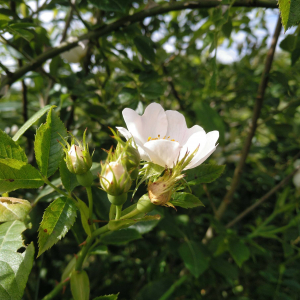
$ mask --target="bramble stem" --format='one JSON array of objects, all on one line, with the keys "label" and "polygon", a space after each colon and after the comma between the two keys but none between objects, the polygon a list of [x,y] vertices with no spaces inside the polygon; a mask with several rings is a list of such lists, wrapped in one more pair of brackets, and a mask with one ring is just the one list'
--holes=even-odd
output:
[{"label": "bramble stem", "polygon": [[87,195],[88,195],[89,209],[89,223],[91,231],[92,233],[94,229],[93,225],[93,223],[92,219],[93,221],[92,215],[93,217],[93,199],[91,187],[86,187]]},{"label": "bramble stem", "polygon": [[50,300],[54,298],[62,289],[63,287],[69,283],[70,278],[68,277],[67,279],[63,281],[56,285],[56,286],[49,294],[45,296],[42,300]]}]

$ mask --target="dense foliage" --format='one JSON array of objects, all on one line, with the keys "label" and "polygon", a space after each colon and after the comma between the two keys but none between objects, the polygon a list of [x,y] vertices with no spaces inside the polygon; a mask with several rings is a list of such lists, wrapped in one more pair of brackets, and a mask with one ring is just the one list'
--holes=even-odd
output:
[{"label": "dense foliage", "polygon": [[[42,132],[65,135],[66,129],[80,139],[87,127],[87,141],[94,152],[92,172],[95,178],[100,171],[100,161],[104,161],[112,144],[117,145],[108,127],[124,126],[122,111],[126,106],[142,114],[146,106],[153,102],[161,103],[165,109],[177,110],[185,115],[189,127],[198,124],[206,131],[219,130],[219,147],[204,165],[186,172],[191,192],[203,202],[204,206],[191,209],[158,207],[153,214],[159,214],[161,219],[139,223],[103,238],[83,264],[90,281],[90,299],[105,295],[119,293],[118,300],[177,299],[195,300],[202,299],[300,299],[300,247],[299,191],[292,181],[299,152],[300,114],[300,26],[291,28],[285,34],[281,31],[273,61],[268,54],[272,35],[280,32],[280,25],[273,21],[279,17],[276,1],[229,1],[220,5],[203,1],[166,1],[96,0],[0,1],[0,95],[0,193],[14,198],[22,206],[22,198],[30,201],[32,208],[28,218],[28,204],[12,216],[0,206],[0,221],[14,220],[0,224],[0,259],[19,261],[19,265],[4,279],[2,275],[7,265],[0,263],[0,299],[20,299],[24,289],[24,300],[41,299],[52,291],[57,284],[68,277],[67,266],[75,262],[80,246],[86,239],[87,228],[83,228],[81,218],[70,200],[43,183],[36,168],[56,187],[69,191],[88,203],[84,188],[68,173],[65,164],[55,155],[61,146],[52,139],[39,140],[35,137]],[[43,236],[42,218],[45,210],[52,211],[54,204],[68,217],[61,235],[38,245],[38,230]],[[99,188],[99,180],[95,180],[92,189],[94,197],[94,217],[99,227],[109,220],[109,203],[106,193]],[[285,31],[299,21],[299,1],[279,1]],[[80,37],[81,41],[88,41],[86,54],[79,63],[68,63],[66,53],[77,45],[77,41],[67,42],[69,37]],[[208,167],[213,175],[215,165],[227,165],[223,173],[215,182],[204,176]],[[25,174],[11,182],[4,175],[13,167]],[[44,146],[54,151],[51,163],[44,168],[43,157]],[[125,208],[134,203],[147,192],[145,184],[141,186],[131,201],[127,201]],[[7,296],[2,284],[6,280],[12,280],[15,294]],[[59,292],[57,299],[72,299],[71,290],[69,286]],[[235,57],[226,63],[223,56],[231,51]],[[9,248],[1,246],[8,236],[12,239]],[[27,129],[18,131],[34,114]],[[264,72],[269,57],[271,71]],[[8,154],[6,144],[14,149]],[[25,252],[21,232],[27,246]],[[32,180],[21,181],[24,175]],[[248,208],[250,213],[240,216]]]}]

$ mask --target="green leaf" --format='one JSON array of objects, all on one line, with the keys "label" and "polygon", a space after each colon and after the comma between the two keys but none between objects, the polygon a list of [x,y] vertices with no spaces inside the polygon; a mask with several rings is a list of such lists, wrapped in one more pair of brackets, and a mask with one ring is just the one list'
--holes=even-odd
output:
[{"label": "green leaf", "polygon": [[1,130],[0,131],[0,142],[1,140],[0,147],[0,158],[10,158],[18,160],[25,162],[27,162],[27,158],[25,153],[23,149],[5,133]]},{"label": "green leaf", "polygon": [[225,37],[230,38],[230,37],[232,30],[233,26],[232,25],[232,21],[230,17],[227,22],[222,26],[222,31],[225,36]]},{"label": "green leaf", "polygon": [[238,240],[230,240],[229,243],[229,251],[231,255],[239,267],[241,267],[243,263],[244,262],[249,259],[250,255],[250,252],[247,246],[242,242]]},{"label": "green leaf", "polygon": [[77,180],[76,175],[70,172],[67,167],[66,162],[62,159],[59,166],[60,174],[62,183],[65,188],[68,192],[72,192],[74,189],[76,187],[80,185]]},{"label": "green leaf", "polygon": [[187,241],[181,245],[179,249],[179,253],[184,262],[185,265],[196,278],[197,278],[207,269],[209,265],[209,261],[205,250],[203,246],[199,243],[197,243],[193,241]]},{"label": "green leaf", "polygon": [[0,197],[0,222],[6,222],[16,220],[24,220],[26,216],[27,216],[31,209],[31,206],[29,201],[15,198],[7,197]]},{"label": "green leaf", "polygon": [[32,166],[21,161],[7,158],[8,159],[0,159],[0,193],[10,192],[20,188],[39,188],[44,183],[41,179],[39,172]]},{"label": "green leaf", "polygon": [[286,50],[284,51],[292,52],[294,49],[296,44],[296,40],[297,40],[296,36],[292,35],[287,35],[280,43],[279,45],[281,49]]},{"label": "green leaf", "polygon": [[0,225],[0,268],[1,272],[0,281],[0,300],[21,300],[33,264],[34,254],[34,246],[32,242],[23,253],[16,252],[20,247],[25,247],[22,238],[22,233],[26,228],[23,222],[17,221],[12,221]]},{"label": "green leaf", "polygon": [[38,129],[35,138],[35,142],[34,144],[37,163],[42,174],[47,177],[53,175],[59,166],[64,152],[62,147],[59,141],[63,143],[62,137],[67,137],[67,132],[62,122],[53,110],[52,107],[48,114],[46,123],[41,125]]},{"label": "green leaf", "polygon": [[189,185],[197,185],[203,183],[208,183],[212,182],[221,176],[225,168],[225,165],[202,164],[196,168],[189,170],[187,173],[186,181],[187,181]]},{"label": "green leaf", "polygon": [[13,139],[15,141],[17,141],[30,127],[39,119],[49,110],[53,107],[56,107],[52,105],[47,105],[32,116],[18,131],[14,136]]},{"label": "green leaf", "polygon": [[117,300],[118,298],[119,292],[118,294],[115,294],[113,295],[114,294],[102,296],[92,299],[95,300]]},{"label": "green leaf", "polygon": [[198,101],[194,103],[193,108],[195,112],[196,116],[199,121],[200,126],[202,126],[206,132],[217,130],[219,131],[220,135],[219,141],[221,145],[224,145],[225,141],[225,125],[222,118],[221,117],[215,109],[211,108],[208,104],[203,102],[204,101]]},{"label": "green leaf", "polygon": [[90,290],[90,286],[89,279],[87,274],[84,270],[78,271],[74,270],[71,275],[70,283],[71,287],[72,297],[73,295],[74,300],[89,300]]},{"label": "green leaf", "polygon": [[116,231],[109,232],[101,236],[101,242],[105,244],[109,244],[116,245],[125,244],[133,240],[139,239],[142,238],[142,237],[139,232],[134,229],[126,228],[128,229],[123,229]]},{"label": "green leaf", "polygon": [[156,99],[163,95],[165,90],[163,86],[160,84],[156,82],[151,82],[142,85],[140,91],[142,96],[148,99]]},{"label": "green leaf", "polygon": [[300,57],[300,35],[298,35],[297,41],[295,47],[292,52],[291,55],[291,64],[292,66],[297,62]]},{"label": "green leaf", "polygon": [[153,46],[153,43],[151,39],[145,36],[139,36],[134,38],[134,43],[137,49],[143,57],[151,62],[155,62],[155,54]]},{"label": "green leaf", "polygon": [[85,231],[88,236],[91,236],[91,230],[89,224],[89,209],[85,203],[81,200],[78,197],[77,199],[78,203],[78,207],[80,211],[80,213],[82,225]]},{"label": "green leaf", "polygon": [[221,258],[214,258],[211,262],[212,268],[226,279],[234,280],[238,278],[239,272],[237,267],[236,266]]},{"label": "green leaf", "polygon": [[120,92],[118,96],[118,102],[121,104],[125,104],[135,100],[138,100],[138,93],[136,89],[124,87]]},{"label": "green leaf", "polygon": [[174,193],[172,197],[173,198],[170,202],[175,206],[178,206],[186,209],[200,206],[204,206],[204,204],[195,196],[189,193],[181,192],[177,193]]},{"label": "green leaf", "polygon": [[289,28],[296,25],[300,22],[300,0],[278,0],[279,7],[281,14],[281,18],[285,31]]},{"label": "green leaf", "polygon": [[34,34],[30,31],[25,29],[16,28],[12,28],[10,25],[7,29],[11,34],[16,35],[16,34],[20,36],[25,39],[25,40],[29,42],[34,38]]},{"label": "green leaf", "polygon": [[59,240],[65,236],[65,235],[75,222],[77,208],[72,199],[64,197],[60,197],[50,204],[44,213],[42,221],[39,228],[39,241],[38,239],[39,246],[39,250],[38,257],[45,251],[50,248]]},{"label": "green leaf", "polygon": [[101,10],[106,11],[125,12],[128,5],[128,4],[132,2],[132,0],[121,0],[123,1],[115,0],[100,0],[102,1],[96,0],[88,0],[88,2],[89,2]]}]

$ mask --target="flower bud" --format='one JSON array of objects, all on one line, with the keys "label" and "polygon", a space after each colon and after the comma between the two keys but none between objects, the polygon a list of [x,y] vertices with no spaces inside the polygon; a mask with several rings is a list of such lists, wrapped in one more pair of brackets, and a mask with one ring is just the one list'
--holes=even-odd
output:
[{"label": "flower bud", "polygon": [[148,186],[148,193],[150,201],[155,205],[160,205],[170,207],[168,206],[175,208],[173,204],[170,201],[173,193],[180,185],[180,180],[186,175],[176,173],[176,168],[172,169],[174,170],[166,169],[163,176],[158,178],[155,182],[153,182],[149,181]]},{"label": "flower bud", "polygon": [[102,172],[100,178],[100,183],[102,187],[109,195],[116,196],[127,193],[131,186],[132,181],[131,180],[129,173],[127,171],[125,166],[120,162],[115,161],[111,161],[102,166]]},{"label": "flower bud", "polygon": [[162,180],[159,180],[164,177],[161,177],[160,179],[155,182],[149,182],[148,187],[148,192],[150,200],[153,204],[158,205],[164,205],[170,201],[172,194],[172,190],[170,190],[166,183]]},{"label": "flower bud", "polygon": [[133,179],[137,178],[136,170],[138,171],[139,166],[140,162],[140,155],[137,149],[133,146],[132,147],[131,141],[129,141],[125,143],[124,142],[120,143],[120,141],[117,146],[116,152],[117,152],[124,156],[124,160],[126,167],[128,171],[131,175],[135,175],[130,177]]},{"label": "flower bud", "polygon": [[[83,142],[78,141],[74,136],[73,139],[71,143],[71,146],[63,137],[63,141],[64,141],[66,146],[64,150],[66,154],[66,158],[65,159],[67,167],[71,173],[78,175],[86,174],[90,169],[92,165],[92,160],[91,155],[90,155],[88,146],[85,140],[86,136],[86,130],[83,135]],[[75,139],[78,144],[79,145],[75,145]]]}]

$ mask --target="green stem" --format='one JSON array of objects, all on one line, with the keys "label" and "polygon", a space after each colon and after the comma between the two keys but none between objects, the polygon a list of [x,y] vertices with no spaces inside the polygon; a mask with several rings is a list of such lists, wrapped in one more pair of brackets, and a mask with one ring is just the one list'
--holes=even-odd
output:
[{"label": "green stem", "polygon": [[159,298],[159,300],[165,300],[169,299],[170,296],[174,293],[175,289],[185,282],[188,278],[188,276],[186,275],[182,277],[175,282],[162,296],[162,297]]},{"label": "green stem", "polygon": [[122,219],[128,219],[132,218],[137,215],[141,213],[138,209],[135,209],[133,210],[127,214],[119,218]]},{"label": "green stem", "polygon": [[75,270],[79,271],[82,269],[82,265],[85,259],[85,258],[89,251],[92,245],[94,240],[97,236],[107,232],[109,231],[108,226],[109,225],[107,225],[95,230],[92,234],[92,236],[87,238],[86,243],[83,247],[79,254],[77,261],[76,260]]},{"label": "green stem", "polygon": [[117,205],[116,208],[116,215],[115,220],[119,220],[121,217],[122,209],[123,205]]},{"label": "green stem", "polygon": [[42,300],[50,300],[54,298],[62,289],[63,287],[69,283],[70,278],[67,278],[67,279],[61,282],[57,285],[56,286],[49,294],[45,296]]},{"label": "green stem", "polygon": [[109,214],[109,220],[113,220],[115,218],[116,212],[116,206],[113,204],[111,204]]},{"label": "green stem", "polygon": [[47,178],[43,178],[43,181],[50,186],[56,191],[61,194],[65,196],[65,197],[72,198],[72,197],[60,189],[58,188],[50,182]]},{"label": "green stem", "polygon": [[94,229],[93,224],[93,199],[91,187],[86,187],[87,195],[88,195],[89,209],[89,223],[91,231],[92,233]]}]

